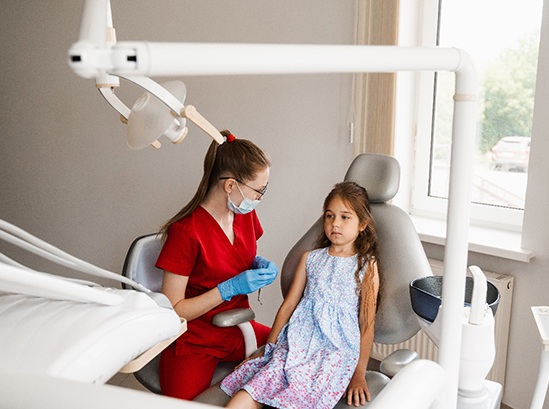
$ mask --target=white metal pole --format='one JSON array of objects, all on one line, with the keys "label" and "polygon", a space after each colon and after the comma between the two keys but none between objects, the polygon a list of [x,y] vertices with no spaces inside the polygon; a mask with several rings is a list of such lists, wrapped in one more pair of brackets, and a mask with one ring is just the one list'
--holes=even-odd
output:
[{"label": "white metal pole", "polygon": [[461,348],[462,316],[465,287],[465,273],[467,265],[471,182],[472,178],[472,160],[476,130],[477,106],[477,79],[473,63],[468,55],[462,52],[462,62],[456,72],[456,89],[454,99],[454,110],[450,180],[447,220],[447,233],[445,249],[445,266],[442,297],[443,302],[441,338],[439,348],[439,362],[448,374],[451,390],[456,392],[450,398],[454,401],[449,404],[452,409],[457,406],[457,392]]},{"label": "white metal pole", "polygon": [[110,24],[112,28],[112,15],[109,0],[94,0],[85,2],[79,36],[79,42],[88,43],[89,45],[102,46],[106,44],[106,27]]},{"label": "white metal pole", "polygon": [[110,73],[118,75],[171,76],[200,75],[246,75],[279,74],[342,73],[369,72],[426,71],[455,71],[461,62],[462,53],[454,48],[433,48],[381,46],[326,45],[241,44],[183,43],[131,42],[118,42],[113,48]]}]

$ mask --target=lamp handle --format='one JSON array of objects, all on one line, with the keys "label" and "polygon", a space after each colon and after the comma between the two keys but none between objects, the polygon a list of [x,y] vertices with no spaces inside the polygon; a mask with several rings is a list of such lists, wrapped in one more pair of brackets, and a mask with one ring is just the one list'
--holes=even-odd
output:
[{"label": "lamp handle", "polygon": [[188,119],[200,128],[209,135],[220,144],[224,144],[224,138],[214,126],[208,121],[197,111],[195,107],[191,105],[186,105],[181,112],[181,116]]}]

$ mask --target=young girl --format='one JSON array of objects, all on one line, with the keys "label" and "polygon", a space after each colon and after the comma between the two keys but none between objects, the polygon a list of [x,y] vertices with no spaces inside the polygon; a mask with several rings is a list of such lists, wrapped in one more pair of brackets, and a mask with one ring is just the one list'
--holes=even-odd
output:
[{"label": "young girl", "polygon": [[348,404],[361,405],[371,400],[365,378],[366,369],[374,338],[374,324],[379,286],[379,279],[377,267],[378,249],[375,225],[370,213],[367,192],[355,182],[343,182],[336,185],[324,202],[324,230],[317,244],[318,249],[304,254],[299,264],[289,291],[277,314],[263,354],[256,358],[247,360],[222,382],[221,387],[225,393],[233,397],[226,407],[233,408],[261,408],[263,404],[279,408],[333,408],[344,394]]},{"label": "young girl", "polygon": [[[221,131],[227,142],[220,145],[213,140],[204,160],[204,173],[194,198],[163,226],[161,232],[166,241],[155,265],[164,270],[162,292],[169,298],[177,314],[187,319],[187,331],[162,352],[159,373],[161,388],[164,395],[190,400],[209,387],[217,364],[221,361],[239,361],[243,359],[245,350],[241,331],[237,327],[221,328],[212,325],[212,317],[219,312],[240,308],[249,308],[248,295],[273,281],[277,274],[276,264],[256,256],[257,242],[264,232],[254,209],[260,202],[267,188],[270,163],[265,153],[251,141],[236,138],[228,131]],[[270,329],[252,320],[258,346],[266,342]]]}]

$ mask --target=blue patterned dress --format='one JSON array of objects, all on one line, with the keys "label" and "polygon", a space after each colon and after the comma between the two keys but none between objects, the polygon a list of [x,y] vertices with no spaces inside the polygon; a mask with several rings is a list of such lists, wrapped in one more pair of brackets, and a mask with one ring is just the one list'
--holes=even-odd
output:
[{"label": "blue patterned dress", "polygon": [[[360,350],[360,333],[358,321],[358,297],[356,293],[357,284],[354,277],[357,266],[357,257],[336,257],[328,254],[328,247],[310,252],[306,262],[307,283],[301,300],[289,321],[280,332],[276,344],[267,344],[264,356],[248,361],[224,379],[221,385],[222,390],[231,396],[241,389],[245,390],[258,402],[278,408],[313,408],[318,409],[334,407],[345,392],[358,362]],[[360,273],[363,278],[364,270]]]}]

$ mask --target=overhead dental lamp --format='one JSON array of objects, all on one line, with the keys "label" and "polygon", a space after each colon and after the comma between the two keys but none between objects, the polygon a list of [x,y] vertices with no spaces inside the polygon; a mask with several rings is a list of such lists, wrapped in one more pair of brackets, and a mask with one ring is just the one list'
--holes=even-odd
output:
[{"label": "overhead dental lamp", "polygon": [[[86,1],[79,40],[69,51],[69,64],[77,74],[85,78],[95,78],[96,86],[105,99],[120,115],[121,120],[127,125],[126,141],[130,149],[139,150],[151,145],[156,148],[160,147],[159,137],[165,136],[174,144],[181,142],[187,134],[186,119],[191,121],[220,144],[224,143],[224,138],[213,125],[200,115],[193,105],[183,106],[186,96],[186,87],[180,80],[159,84],[147,77],[140,75],[125,75],[121,73],[114,75],[108,69],[113,57],[112,51],[116,43],[116,35],[113,27],[110,0]],[[130,110],[115,94],[115,89],[120,86],[119,77],[134,83],[144,89],[145,93],[138,99]],[[137,56],[127,56],[126,63],[137,62]]]},{"label": "overhead dental lamp", "polygon": [[[158,148],[158,140],[161,136],[165,136],[176,144],[182,141],[188,132],[186,125],[186,119],[178,115],[174,115],[172,110],[166,105],[160,99],[148,92],[145,92],[137,99],[132,108],[127,119],[127,142],[130,148],[135,149],[141,149],[151,144]],[[169,92],[179,101],[184,102],[186,95],[186,87],[180,80],[161,84],[164,89]]]}]

